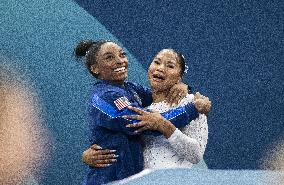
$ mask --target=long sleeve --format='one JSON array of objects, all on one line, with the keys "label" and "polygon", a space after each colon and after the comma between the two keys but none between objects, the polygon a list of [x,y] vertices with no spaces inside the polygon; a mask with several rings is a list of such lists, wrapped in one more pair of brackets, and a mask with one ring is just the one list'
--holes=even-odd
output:
[{"label": "long sleeve", "polygon": [[[98,126],[104,127],[111,130],[117,131],[121,131],[128,135],[135,135],[133,128],[127,128],[126,126],[127,124],[140,122],[136,120],[130,120],[124,119],[120,116],[126,115],[130,115],[134,113],[126,108],[121,109],[123,110],[118,110],[114,102],[119,98],[124,96],[124,94],[118,94],[120,93],[110,91],[110,92],[105,93],[103,98],[98,96],[94,93],[92,100],[92,106],[93,108],[91,112],[91,118],[93,119],[92,123]],[[198,116],[197,110],[193,104],[190,103],[185,106],[170,110],[166,112],[162,113],[162,116],[171,121],[175,126],[179,128],[185,126],[187,122],[188,122],[194,119]],[[154,131],[148,131],[144,134],[157,135],[161,135],[161,133]],[[129,104],[129,105],[137,107],[143,109],[137,102]],[[125,104],[128,100],[122,103]]]},{"label": "long sleeve", "polygon": [[180,130],[177,128],[170,138],[168,138],[168,140],[171,146],[180,157],[185,159],[190,162],[195,164],[199,162],[203,157],[207,142],[208,136],[208,130],[207,119],[205,115],[201,114],[200,113],[199,117],[194,120],[190,122],[190,124],[184,127],[184,128]]},{"label": "long sleeve", "polygon": [[144,87],[138,84],[134,83],[127,83],[127,85],[132,87],[134,90],[134,94],[137,94],[141,101],[142,105],[142,107],[146,107],[150,105],[153,101],[152,96],[152,92],[150,88]]}]

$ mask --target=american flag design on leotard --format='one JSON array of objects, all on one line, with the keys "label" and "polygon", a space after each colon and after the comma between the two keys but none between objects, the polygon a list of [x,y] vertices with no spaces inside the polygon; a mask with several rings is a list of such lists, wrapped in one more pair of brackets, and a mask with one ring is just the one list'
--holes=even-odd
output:
[{"label": "american flag design on leotard", "polygon": [[121,110],[126,107],[130,105],[130,104],[129,100],[125,97],[122,97],[118,98],[118,99],[114,101],[114,103],[119,110]]}]

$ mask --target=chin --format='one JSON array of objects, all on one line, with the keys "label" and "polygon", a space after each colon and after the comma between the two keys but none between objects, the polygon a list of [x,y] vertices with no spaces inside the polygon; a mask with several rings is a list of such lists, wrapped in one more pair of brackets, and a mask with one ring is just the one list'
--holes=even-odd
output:
[{"label": "chin", "polygon": [[164,84],[160,84],[156,82],[155,83],[151,83],[151,88],[155,90],[156,91],[161,91],[159,92],[163,91],[166,91],[168,89],[167,86],[163,85]]},{"label": "chin", "polygon": [[115,82],[122,83],[120,84],[124,83],[124,82],[127,78],[127,76],[123,76],[125,77],[121,77],[113,79],[112,81]]},{"label": "chin", "polygon": [[123,81],[127,79],[128,75],[126,75],[122,77],[121,76],[120,80]]}]

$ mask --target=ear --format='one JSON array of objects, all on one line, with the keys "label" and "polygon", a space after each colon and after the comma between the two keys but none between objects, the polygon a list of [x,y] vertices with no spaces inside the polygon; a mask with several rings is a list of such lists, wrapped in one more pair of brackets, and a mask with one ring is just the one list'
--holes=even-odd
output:
[{"label": "ear", "polygon": [[92,72],[96,75],[100,74],[99,73],[99,70],[97,66],[96,65],[92,65],[90,69],[91,69]]}]

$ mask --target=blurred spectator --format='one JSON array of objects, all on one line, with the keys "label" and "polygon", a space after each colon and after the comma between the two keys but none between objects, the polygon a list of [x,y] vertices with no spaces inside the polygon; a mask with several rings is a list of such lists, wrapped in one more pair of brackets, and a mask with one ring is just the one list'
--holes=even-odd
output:
[{"label": "blurred spectator", "polygon": [[5,66],[0,64],[0,152],[0,184],[37,184],[36,179],[40,171],[40,170],[47,158],[47,137],[46,130],[43,129],[41,125],[41,121],[39,117],[39,107],[36,100],[37,96],[33,91],[26,86],[24,81],[18,77],[21,76]]}]

